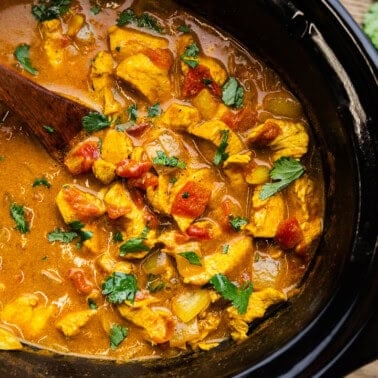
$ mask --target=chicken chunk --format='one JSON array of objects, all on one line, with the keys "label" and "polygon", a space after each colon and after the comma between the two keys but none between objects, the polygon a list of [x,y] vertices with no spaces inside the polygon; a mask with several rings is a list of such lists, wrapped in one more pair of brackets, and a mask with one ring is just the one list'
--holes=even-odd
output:
[{"label": "chicken chunk", "polygon": [[19,340],[18,339],[13,333],[2,328],[0,328],[0,350],[21,350],[23,347]]},{"label": "chicken chunk", "polygon": [[243,150],[244,146],[242,142],[236,134],[223,122],[219,120],[213,120],[190,126],[187,130],[188,132],[196,136],[207,140],[213,143],[217,148],[221,143],[224,130],[228,132],[227,147],[225,152],[231,155],[237,154]]},{"label": "chicken chunk", "polygon": [[134,209],[135,205],[132,200],[128,191],[122,182],[115,182],[109,189],[106,193],[104,197],[104,201],[106,206],[106,210],[108,215],[111,219],[115,219],[125,215],[129,213]]},{"label": "chicken chunk", "polygon": [[196,125],[200,120],[200,115],[197,109],[193,107],[176,103],[172,103],[166,110],[162,115],[158,121],[159,125],[175,130],[186,130],[188,127]]},{"label": "chicken chunk", "polygon": [[220,102],[213,96],[209,90],[205,88],[200,91],[192,100],[192,104],[197,108],[200,114],[205,120],[209,120],[213,118],[221,118],[216,116],[220,105]]},{"label": "chicken chunk", "polygon": [[281,193],[277,193],[273,196],[270,197],[265,200],[261,200],[259,197],[259,193],[262,187],[257,185],[253,193],[251,215],[250,223],[246,226],[246,230],[250,232],[254,237],[271,238],[275,237],[278,224],[286,217],[286,207]]},{"label": "chicken chunk", "polygon": [[151,307],[147,306],[141,307],[134,307],[128,304],[123,304],[118,306],[118,309],[122,317],[130,321],[136,325],[144,329],[146,339],[153,344],[161,344],[169,341],[173,333],[175,321],[172,314],[166,307]]},{"label": "chicken chunk", "polygon": [[152,104],[159,102],[162,102],[170,98],[171,94],[171,84],[169,74],[169,69],[161,67],[153,62],[148,56],[143,53],[137,53],[126,58],[119,64],[116,70],[117,76],[136,89]]},{"label": "chicken chunk", "polygon": [[86,310],[69,313],[63,316],[56,324],[56,326],[65,336],[70,337],[77,335],[80,331],[98,311],[91,309],[90,310]]},{"label": "chicken chunk", "polygon": [[133,145],[131,140],[129,136],[125,132],[114,129],[109,129],[106,133],[104,139],[103,137],[101,152],[101,158],[106,161],[115,164],[130,156],[133,149]]},{"label": "chicken chunk", "polygon": [[232,338],[237,341],[242,341],[247,338],[248,324],[254,320],[263,317],[269,307],[273,305],[286,300],[286,296],[281,292],[272,288],[266,288],[266,289],[252,293],[250,297],[247,310],[245,314],[240,315],[235,307],[231,306],[227,309],[227,311],[229,318],[229,326]]},{"label": "chicken chunk", "polygon": [[92,171],[95,177],[104,184],[110,184],[114,179],[116,175],[115,172],[116,166],[112,163],[104,160],[100,158],[101,159],[98,159],[94,162],[92,167]]},{"label": "chicken chunk", "polygon": [[304,126],[301,122],[293,122],[284,120],[268,119],[264,123],[253,128],[247,137],[252,146],[261,147],[268,147],[272,149],[273,153],[273,162],[283,156],[299,158],[307,152],[309,137]]},{"label": "chicken chunk", "polygon": [[63,34],[62,27],[61,23],[59,19],[53,19],[42,22],[41,27],[41,31],[43,38],[43,47],[49,62],[53,67],[57,67],[63,62],[65,55],[65,50],[64,46],[68,44],[68,40]]},{"label": "chicken chunk", "polygon": [[232,155],[228,157],[225,161],[223,166],[223,170],[225,174],[228,178],[231,186],[235,188],[239,188],[239,191],[245,191],[247,188],[247,183],[245,177],[244,170],[245,166],[249,163],[251,159],[249,154],[235,154],[237,155]]}]

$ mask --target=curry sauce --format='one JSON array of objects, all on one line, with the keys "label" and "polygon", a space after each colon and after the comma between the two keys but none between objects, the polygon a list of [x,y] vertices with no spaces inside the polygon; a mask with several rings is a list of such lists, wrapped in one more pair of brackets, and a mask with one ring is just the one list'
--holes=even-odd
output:
[{"label": "curry sauce", "polygon": [[[144,1],[94,2],[64,0],[44,2],[2,1],[0,16],[5,31],[1,35],[0,59],[42,85],[90,106],[94,110],[82,119],[83,132],[65,153],[63,164],[53,160],[23,127],[24,120],[19,120],[2,105],[0,109],[0,194],[0,349],[20,349],[24,341],[59,352],[125,360],[144,357],[166,357],[192,350],[210,350],[229,337],[239,343],[249,337],[249,323],[265,316],[269,307],[286,301],[297,292],[313,257],[321,233],[324,206],[322,169],[310,128],[301,104],[275,73],[253,54],[245,50],[229,36],[189,14],[169,1]],[[48,132],[55,132],[47,125],[40,125]]]}]

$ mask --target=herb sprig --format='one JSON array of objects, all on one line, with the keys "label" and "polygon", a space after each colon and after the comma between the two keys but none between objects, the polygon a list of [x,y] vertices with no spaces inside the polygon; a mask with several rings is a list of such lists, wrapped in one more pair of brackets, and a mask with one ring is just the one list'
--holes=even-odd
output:
[{"label": "herb sprig", "polygon": [[23,234],[27,233],[29,230],[29,226],[26,220],[25,215],[25,209],[23,205],[15,204],[17,203],[12,203],[10,206],[10,214],[12,218],[16,224],[15,228]]},{"label": "herb sprig", "polygon": [[152,160],[154,164],[159,165],[161,165],[169,167],[175,167],[183,169],[187,168],[186,167],[186,163],[182,161],[181,161],[176,157],[169,157],[162,151],[157,151],[157,156]]},{"label": "herb sprig", "polygon": [[21,44],[16,47],[16,48],[14,52],[14,56],[19,63],[20,63],[21,67],[31,74],[33,75],[37,75],[39,71],[35,68],[34,68],[31,62],[29,55],[30,46],[27,44]]},{"label": "herb sprig", "polygon": [[102,285],[102,294],[106,296],[109,302],[121,304],[127,300],[133,303],[137,289],[137,280],[134,274],[128,274],[121,272],[113,272],[112,275],[108,276],[105,280]]},{"label": "herb sprig", "polygon": [[224,161],[228,158],[229,154],[225,152],[228,146],[228,144],[229,130],[221,130],[220,132],[222,136],[220,145],[219,146],[213,159],[213,164],[218,165],[223,161]]},{"label": "herb sprig", "polygon": [[229,77],[229,78],[222,88],[222,101],[223,101],[225,105],[233,107],[238,108],[242,107],[244,100],[244,89],[234,77]]},{"label": "herb sprig", "polygon": [[190,67],[193,68],[197,67],[199,64],[198,59],[200,50],[199,49],[199,48],[195,42],[193,42],[193,43],[187,46],[183,54],[180,55],[180,59]]},{"label": "herb sprig", "polygon": [[153,30],[161,34],[164,32],[164,28],[155,17],[147,13],[143,13],[139,16],[135,14],[134,10],[131,8],[127,8],[120,13],[118,18],[116,22],[118,26],[124,26],[129,24],[133,24],[139,27],[148,29]]},{"label": "herb sprig", "polygon": [[47,20],[56,19],[67,13],[71,4],[72,0],[39,0],[39,4],[32,6],[32,13],[35,18],[40,22],[46,21]]},{"label": "herb sprig", "polygon": [[99,113],[94,112],[90,112],[88,115],[83,117],[82,120],[83,129],[89,133],[92,133],[108,127],[109,127],[111,123],[107,116],[104,115]]},{"label": "herb sprig", "polygon": [[183,257],[187,260],[188,260],[191,265],[192,265],[202,266],[202,264],[199,256],[193,251],[189,251],[185,252],[182,252],[177,254]]}]

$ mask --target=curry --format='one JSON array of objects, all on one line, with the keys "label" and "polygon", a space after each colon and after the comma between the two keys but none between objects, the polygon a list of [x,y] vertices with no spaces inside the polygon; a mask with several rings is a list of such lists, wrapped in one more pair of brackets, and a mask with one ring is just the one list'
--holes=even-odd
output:
[{"label": "curry", "polygon": [[[59,352],[125,360],[144,357],[167,357],[192,350],[210,350],[229,337],[240,343],[248,337],[250,323],[265,316],[269,308],[287,301],[298,292],[315,252],[321,232],[324,206],[322,169],[310,128],[301,104],[272,70],[226,35],[167,1],[132,1],[119,2],[54,0],[30,3],[3,1],[0,7],[2,26],[0,59],[42,85],[87,104],[93,109],[82,119],[83,131],[64,154],[64,163],[54,161],[5,107],[1,106],[0,173],[2,202],[0,208],[0,349],[21,349],[23,342]],[[55,132],[49,125],[40,125],[48,132]]]}]

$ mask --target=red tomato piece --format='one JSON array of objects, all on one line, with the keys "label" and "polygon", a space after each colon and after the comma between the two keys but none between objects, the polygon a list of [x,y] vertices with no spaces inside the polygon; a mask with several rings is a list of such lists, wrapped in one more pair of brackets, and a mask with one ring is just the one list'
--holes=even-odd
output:
[{"label": "red tomato piece", "polygon": [[196,218],[200,216],[204,211],[209,201],[211,194],[211,190],[196,182],[192,181],[188,181],[183,187],[177,194],[173,203],[172,208],[172,214],[177,215]]},{"label": "red tomato piece", "polygon": [[198,239],[205,240],[209,240],[213,238],[209,229],[192,224],[192,225],[189,226],[186,231],[187,235],[193,238]]},{"label": "red tomato piece", "polygon": [[154,174],[150,172],[146,172],[142,177],[138,178],[132,178],[128,180],[128,182],[129,186],[138,188],[146,191],[147,187],[156,187],[158,184],[158,177]]},{"label": "red tomato piece", "polygon": [[79,292],[83,294],[88,294],[92,291],[94,284],[93,286],[92,282],[87,279],[83,270],[78,268],[70,268],[68,272],[68,276],[73,282],[75,286],[78,291]]},{"label": "red tomato piece", "polygon": [[127,128],[126,130],[127,134],[128,134],[134,137],[139,137],[146,131],[151,127],[151,124],[147,122],[144,122],[139,124],[135,124],[132,126]]},{"label": "red tomato piece", "polygon": [[291,217],[280,222],[277,228],[275,239],[282,249],[291,249],[295,247],[303,238],[303,233],[301,229],[298,221],[295,217]]},{"label": "red tomato piece", "polygon": [[229,126],[232,130],[243,131],[247,130],[256,125],[257,119],[257,114],[256,110],[248,106],[246,106],[239,110],[235,112],[235,111],[228,110],[220,119]]},{"label": "red tomato piece", "polygon": [[116,219],[122,216],[123,216],[131,211],[131,209],[126,207],[107,206],[107,213],[110,219]]},{"label": "red tomato piece", "polygon": [[139,178],[143,176],[146,172],[148,172],[152,165],[153,164],[149,161],[136,161],[132,159],[125,159],[120,162],[116,164],[116,174],[121,177],[128,178]]},{"label": "red tomato piece", "polygon": [[[202,89],[207,88],[217,97],[221,97],[221,89],[218,84],[214,81],[208,68],[199,64],[198,66],[190,70],[185,77],[183,85],[182,92],[184,97],[192,97],[197,95]],[[209,80],[209,84],[205,83]]]},{"label": "red tomato piece", "polygon": [[157,66],[163,69],[165,69],[169,70],[172,65],[173,61],[173,59],[169,49],[156,48],[156,49],[147,48],[143,50],[143,53],[148,56],[149,59]]}]

